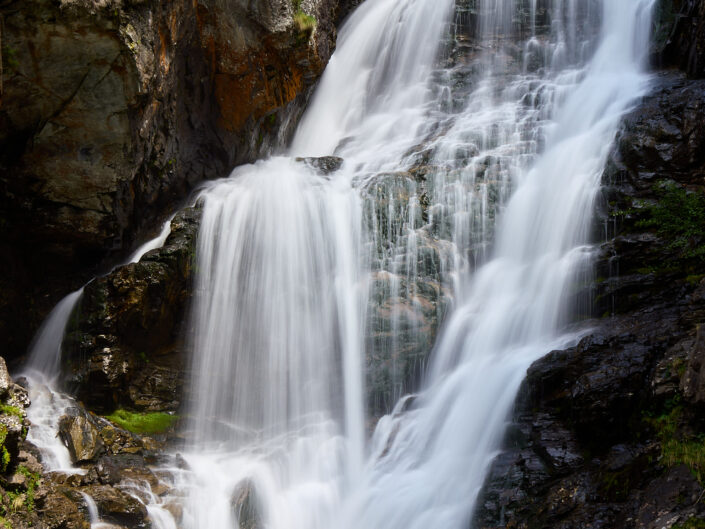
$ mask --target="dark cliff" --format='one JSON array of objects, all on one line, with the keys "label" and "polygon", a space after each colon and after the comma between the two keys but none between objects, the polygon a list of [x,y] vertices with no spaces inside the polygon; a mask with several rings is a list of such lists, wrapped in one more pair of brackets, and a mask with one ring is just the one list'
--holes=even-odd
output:
[{"label": "dark cliff", "polygon": [[[249,162],[284,143],[335,46],[337,18],[349,8],[350,1],[339,8],[337,0],[317,0],[298,4],[285,0],[250,2],[242,0],[109,0],[3,0],[0,4],[2,72],[0,115],[0,246],[4,266],[0,281],[0,343],[9,360],[22,354],[43,317],[60,298],[118,260],[157,227],[159,219],[179,204],[198,181],[225,176],[236,164]],[[299,23],[297,14],[315,18],[313,28]]]}]

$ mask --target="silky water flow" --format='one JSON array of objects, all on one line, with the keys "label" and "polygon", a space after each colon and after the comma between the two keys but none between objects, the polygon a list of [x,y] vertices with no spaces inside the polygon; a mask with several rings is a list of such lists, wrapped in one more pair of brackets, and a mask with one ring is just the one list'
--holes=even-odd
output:
[{"label": "silky water flow", "polygon": [[[621,117],[649,87],[643,70],[649,35],[651,0],[555,0],[540,14],[535,1],[479,0],[471,5],[450,0],[366,0],[340,30],[338,44],[287,154],[236,169],[229,178],[207,184],[201,193],[203,216],[198,239],[195,299],[188,331],[193,356],[182,468],[171,468],[173,491],[168,498],[154,498],[138,484],[129,484],[149,505],[154,524],[175,528],[175,520],[160,506],[169,501],[183,504],[180,526],[185,529],[266,527],[271,529],[467,527],[489,465],[496,454],[519,385],[532,361],[577,337],[568,332],[571,284],[590,267],[589,227],[601,173]],[[47,378],[56,375],[62,331],[80,292],[59,303],[37,340],[37,349],[51,326],[53,342],[40,346],[49,353],[39,369]],[[341,156],[343,167],[329,174],[297,156]],[[371,358],[385,368],[385,386],[371,397]],[[429,357],[428,327],[419,315],[431,312],[441,330]],[[34,396],[33,423],[52,404]],[[71,468],[66,455],[56,455],[55,469]],[[410,343],[427,350],[410,354]],[[373,415],[387,411],[374,427]]]}]

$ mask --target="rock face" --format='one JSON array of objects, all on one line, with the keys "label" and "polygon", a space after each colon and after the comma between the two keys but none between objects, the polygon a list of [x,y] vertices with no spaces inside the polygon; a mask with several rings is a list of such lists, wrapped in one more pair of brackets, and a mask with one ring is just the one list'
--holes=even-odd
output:
[{"label": "rock face", "polygon": [[593,292],[595,314],[603,317],[586,323],[591,330],[576,347],[551,353],[531,366],[517,401],[515,414],[505,442],[506,450],[494,463],[476,509],[474,527],[560,528],[615,527],[647,529],[700,526],[705,515],[702,499],[705,474],[702,440],[705,430],[703,419],[703,364],[705,357],[701,325],[705,319],[705,159],[703,153],[705,109],[705,82],[686,79],[683,73],[660,74],[652,93],[626,117],[603,177],[604,199],[596,232],[608,239],[601,246]]},{"label": "rock face", "polygon": [[705,4],[699,0],[659,0],[658,7],[661,16],[657,21],[662,27],[657,26],[657,37],[660,29],[665,40],[662,47],[661,56],[663,62],[676,66],[687,73],[690,78],[705,78],[705,42],[703,38],[705,34]]},{"label": "rock face", "polygon": [[156,450],[163,448],[161,443],[152,438],[130,432],[104,418],[87,411],[80,404],[68,409],[66,415],[60,419],[58,434],[67,446],[74,462],[86,470],[84,475],[69,475],[59,472],[47,472],[41,461],[42,457],[36,447],[26,440],[27,432],[32,426],[26,418],[25,410],[30,404],[26,389],[11,380],[5,367],[4,359],[0,358],[0,526],[16,529],[91,529],[85,494],[96,503],[101,520],[119,527],[148,528],[151,524],[145,504],[147,494],[164,495],[170,488],[147,467],[148,460],[153,462]]},{"label": "rock face", "polygon": [[428,222],[426,195],[429,185],[424,176],[414,170],[407,172],[382,173],[373,177],[364,190],[364,214],[369,233],[373,234],[371,245],[372,272],[370,279],[370,296],[367,309],[368,321],[366,336],[366,386],[368,395],[367,410],[375,417],[390,412],[401,396],[417,390],[441,321],[451,300],[451,287],[442,281],[442,270],[452,269],[453,250],[452,245],[445,234],[440,236]]},{"label": "rock face", "polygon": [[140,262],[124,266],[88,284],[64,341],[63,357],[69,380],[79,398],[94,410],[109,411],[118,406],[150,411],[175,411],[181,401],[184,372],[183,337],[184,318],[191,294],[196,239],[201,209],[195,207],[182,210],[171,222],[171,232],[163,247],[147,253]]},{"label": "rock face", "polygon": [[297,9],[315,18],[315,27],[297,25],[294,4],[288,0],[175,0],[109,0],[5,0],[0,3],[2,23],[2,80],[0,87],[0,245],[7,266],[0,283],[0,337],[9,355],[20,355],[42,318],[61,296],[85,282],[105,264],[125,252],[200,180],[224,176],[235,164],[250,161],[284,142],[335,45],[337,0],[304,0]]}]

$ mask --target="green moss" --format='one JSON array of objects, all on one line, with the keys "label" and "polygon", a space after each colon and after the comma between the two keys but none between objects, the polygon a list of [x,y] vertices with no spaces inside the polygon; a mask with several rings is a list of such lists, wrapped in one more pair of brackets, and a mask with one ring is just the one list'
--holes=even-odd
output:
[{"label": "green moss", "polygon": [[0,467],[3,473],[4,472],[5,472],[11,460],[11,457],[9,452],[5,446],[2,446],[0,457]]},{"label": "green moss", "polygon": [[178,418],[178,416],[160,412],[145,413],[133,412],[122,409],[117,409],[113,414],[106,416],[107,419],[121,427],[134,433],[147,435],[154,434],[163,433],[172,427]]},{"label": "green moss", "polygon": [[678,523],[673,525],[671,529],[705,529],[705,519],[693,517],[691,517],[683,523]]},{"label": "green moss", "polygon": [[705,275],[701,274],[693,274],[686,277],[686,282],[694,286],[699,284],[705,276]]},{"label": "green moss", "polygon": [[21,465],[17,468],[17,472],[25,476],[27,479],[25,498],[25,506],[28,512],[33,512],[34,508],[35,492],[41,477],[39,473],[32,472],[26,467]]},{"label": "green moss", "polygon": [[[17,472],[25,476],[27,480],[23,490],[11,491],[5,492],[6,505],[3,505],[2,510],[4,515],[11,513],[19,512],[23,510],[30,513],[34,511],[35,507],[35,494],[41,478],[40,473],[32,472],[26,467],[21,465],[17,467]],[[0,523],[2,523],[3,518],[0,516]]]},{"label": "green moss", "polygon": [[312,16],[307,14],[300,10],[297,10],[294,15],[294,22],[297,29],[299,33],[309,33],[314,30],[317,24],[316,18]]},{"label": "green moss", "polygon": [[680,435],[678,431],[684,409],[679,404],[679,399],[677,398],[667,404],[669,411],[655,418],[647,418],[648,422],[653,426],[661,443],[661,462],[670,468],[684,463],[701,485],[705,485],[705,434],[694,436],[688,436]]},{"label": "green moss", "polygon": [[7,429],[4,425],[0,424],[0,471],[4,473],[7,469],[11,459],[9,452],[6,448],[5,443],[7,436]]},{"label": "green moss", "polygon": [[642,219],[637,222],[637,227],[654,229],[658,235],[667,241],[666,249],[674,253],[674,257],[696,260],[700,262],[705,261],[705,243],[703,239],[705,232],[705,193],[698,191],[690,192],[672,182],[661,182],[657,193],[658,201],[653,204],[642,203]]},{"label": "green moss", "polygon": [[18,407],[9,405],[2,403],[0,403],[0,414],[12,415],[17,417],[23,420],[24,416],[22,410]]},{"label": "green moss", "polygon": [[317,21],[314,17],[303,12],[301,6],[301,0],[292,0],[292,4],[294,15],[294,21],[297,31],[301,34],[308,34],[316,28]]}]

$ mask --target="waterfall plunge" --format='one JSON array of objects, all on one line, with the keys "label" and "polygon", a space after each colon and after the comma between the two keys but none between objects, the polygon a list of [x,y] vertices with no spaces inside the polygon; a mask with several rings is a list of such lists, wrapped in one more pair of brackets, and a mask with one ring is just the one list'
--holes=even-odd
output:
[{"label": "waterfall plunge", "polygon": [[[549,36],[537,37],[534,1],[520,69],[508,43],[517,2],[509,0],[479,1],[477,76],[461,111],[453,110],[451,73],[436,69],[435,62],[454,3],[449,0],[368,0],[355,12],[341,33],[339,45],[293,143],[292,153],[306,155],[339,154],[347,160],[341,171],[327,177],[292,159],[277,158],[237,169],[230,179],[210,185],[203,193],[204,214],[198,248],[198,278],[193,321],[193,371],[187,460],[191,469],[177,474],[177,484],[189,493],[182,524],[186,529],[245,526],[254,510],[269,528],[369,528],[466,527],[521,379],[532,361],[568,339],[559,335],[568,283],[588,258],[587,229],[602,167],[622,114],[647,86],[640,69],[647,42],[650,2],[646,0],[605,1],[600,13],[589,10],[600,1],[556,0]],[[381,419],[365,456],[362,370],[369,270],[390,275],[392,296],[415,296],[411,284],[423,241],[443,241],[448,257],[438,274],[455,295],[455,306],[434,350],[422,393],[403,411]],[[386,213],[371,198],[370,188],[388,171],[403,179],[400,196],[384,195]],[[434,168],[423,189],[404,175],[426,150]],[[419,215],[422,191],[429,195],[428,220]],[[599,36],[590,34],[595,19],[603,20]],[[373,220],[387,218],[384,228]]]}]

